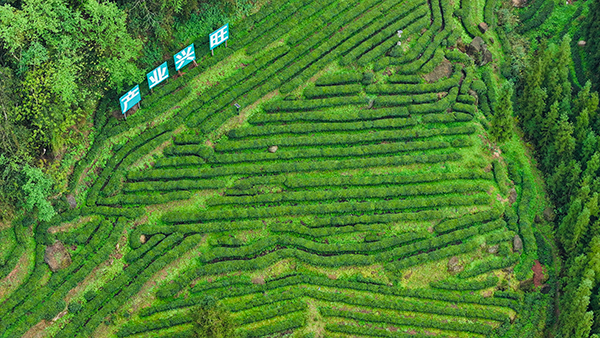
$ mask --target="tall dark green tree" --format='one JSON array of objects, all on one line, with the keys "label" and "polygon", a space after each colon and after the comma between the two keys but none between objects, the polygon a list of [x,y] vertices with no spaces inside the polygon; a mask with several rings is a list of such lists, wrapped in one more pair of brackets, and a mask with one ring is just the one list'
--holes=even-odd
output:
[{"label": "tall dark green tree", "polygon": [[583,26],[585,31],[586,45],[585,49],[588,63],[588,71],[587,76],[592,79],[594,91],[600,91],[600,0],[593,0],[589,8],[589,13],[585,23]]},{"label": "tall dark green tree", "polygon": [[568,161],[573,158],[573,153],[575,149],[576,144],[576,140],[573,136],[574,128],[571,122],[570,123],[566,113],[562,113],[559,120],[557,127],[555,141],[556,157],[561,160]]},{"label": "tall dark green tree", "polygon": [[501,88],[495,109],[495,112],[491,122],[490,135],[496,142],[503,143],[507,141],[511,138],[513,129],[513,108],[512,103],[513,85],[511,81],[506,81]]}]

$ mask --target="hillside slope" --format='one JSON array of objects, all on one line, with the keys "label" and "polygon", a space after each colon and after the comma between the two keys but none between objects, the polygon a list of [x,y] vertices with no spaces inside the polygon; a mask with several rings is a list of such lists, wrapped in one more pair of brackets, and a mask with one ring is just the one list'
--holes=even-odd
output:
[{"label": "hillside slope", "polygon": [[[496,63],[501,47],[490,42],[495,35],[493,20],[489,31],[481,34],[476,25],[490,14],[477,2],[401,0],[274,0],[257,13],[232,26],[230,45],[199,61],[199,67],[161,87],[142,101],[142,108],[125,121],[117,121],[107,113],[115,108],[112,102],[99,109],[95,122],[101,131],[88,155],[75,169],[71,189],[79,206],[42,224],[25,217],[15,228],[15,253],[2,270],[6,292],[0,293],[0,336],[107,337],[188,337],[193,333],[189,311],[212,295],[230,313],[239,337],[261,337],[280,333],[298,337],[481,337],[497,335],[523,337],[535,335],[544,324],[544,308],[536,306],[542,294],[523,292],[534,288],[532,268],[542,236],[534,236],[533,217],[544,205],[534,201],[541,193],[532,182],[530,165],[521,154],[506,161],[502,153],[486,136],[495,105]],[[481,68],[456,47],[481,35],[495,58]],[[72,263],[53,273],[44,261],[48,246],[61,241]]]}]

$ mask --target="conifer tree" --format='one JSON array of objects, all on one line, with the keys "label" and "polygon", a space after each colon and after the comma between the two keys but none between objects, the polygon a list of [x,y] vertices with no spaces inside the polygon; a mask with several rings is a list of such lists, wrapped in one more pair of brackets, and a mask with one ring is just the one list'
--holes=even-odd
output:
[{"label": "conifer tree", "polygon": [[593,88],[596,90],[600,90],[600,0],[594,0],[589,9],[589,13],[586,19],[586,24],[583,25],[586,36],[586,45],[585,49],[587,56],[586,58],[588,62],[588,73],[593,82]]},{"label": "conifer tree", "polygon": [[573,101],[573,110],[577,113],[581,113],[585,109],[589,110],[588,111],[590,121],[594,121],[597,115],[599,101],[598,92],[591,92],[592,83],[588,80],[584,86],[579,92],[576,97]]},{"label": "conifer tree", "polygon": [[556,68],[558,71],[559,82],[557,85],[557,90],[560,86],[560,100],[567,100],[569,103],[571,100],[571,96],[572,88],[571,83],[569,79],[570,65],[572,64],[571,41],[569,34],[565,34],[562,40],[558,50],[555,56],[556,64]]},{"label": "conifer tree", "polygon": [[547,96],[546,92],[542,87],[544,66],[542,60],[544,54],[538,51],[533,55],[530,66],[526,71],[524,77],[523,93],[520,95],[519,104],[519,116],[525,131],[528,136],[532,137],[536,129],[534,118],[539,115],[543,115],[543,110],[545,109]]},{"label": "conifer tree", "polygon": [[566,288],[565,293],[569,293],[568,298],[569,302],[563,302],[563,308],[560,314],[560,337],[585,338],[589,337],[593,321],[593,312],[588,311],[595,275],[594,270],[590,269],[586,269],[582,277],[576,278],[582,281],[575,286],[571,282],[568,288]]},{"label": "conifer tree", "polygon": [[582,162],[586,162],[590,159],[592,155],[596,150],[598,145],[598,141],[594,131],[590,130],[587,135],[583,142],[581,152],[581,158]]},{"label": "conifer tree", "polygon": [[511,100],[513,92],[513,84],[507,80],[501,88],[494,115],[492,119],[490,131],[490,136],[496,141],[500,143],[506,142],[512,135],[513,113],[512,102]]},{"label": "conifer tree", "polygon": [[554,143],[557,126],[557,124],[559,117],[559,104],[556,100],[551,106],[549,111],[546,117],[541,124],[540,139],[539,145],[542,149]]},{"label": "conifer tree", "polygon": [[570,201],[571,193],[577,190],[577,185],[580,181],[581,169],[579,162],[572,160],[569,162],[560,162],[554,171],[554,172],[548,181],[548,187],[556,204],[557,208],[561,209]]},{"label": "conifer tree", "polygon": [[586,136],[590,130],[590,122],[588,108],[582,110],[577,117],[575,123],[574,137],[580,148],[583,146],[583,142]]},{"label": "conifer tree", "polygon": [[559,123],[558,123],[556,136],[555,140],[556,156],[558,160],[564,161],[568,161],[572,159],[573,152],[575,149],[576,142],[573,136],[574,129],[573,124],[569,122],[567,114],[563,112],[560,117]]},{"label": "conifer tree", "polygon": [[540,128],[544,123],[544,113],[546,109],[546,100],[548,96],[545,89],[538,86],[531,91],[530,97],[528,100],[528,105],[527,109],[530,111],[530,115],[529,120],[524,123],[526,131],[535,142],[539,143],[542,137]]},{"label": "conifer tree", "polygon": [[566,216],[562,220],[559,226],[558,231],[559,238],[565,252],[569,252],[573,250],[576,245],[573,240],[576,235],[573,230],[578,220],[578,216],[582,211],[582,202],[581,198],[577,198],[572,202],[570,203],[568,211]]}]

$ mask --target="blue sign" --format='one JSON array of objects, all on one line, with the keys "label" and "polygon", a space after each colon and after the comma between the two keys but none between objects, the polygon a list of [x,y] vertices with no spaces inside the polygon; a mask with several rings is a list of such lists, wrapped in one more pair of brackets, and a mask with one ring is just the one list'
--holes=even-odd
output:
[{"label": "blue sign", "polygon": [[219,45],[228,40],[229,36],[229,27],[227,23],[226,25],[225,25],[209,35],[210,45],[210,50],[212,50]]},{"label": "blue sign", "polygon": [[194,44],[191,44],[191,45],[185,48],[178,53],[174,56],[175,65],[175,69],[178,70],[182,68],[182,67],[195,60],[195,55]]},{"label": "blue sign", "polygon": [[121,108],[123,114],[132,107],[136,104],[141,101],[141,98],[139,90],[139,85],[137,85],[126,94],[120,98],[120,102]]},{"label": "blue sign", "polygon": [[147,77],[150,90],[151,89],[158,84],[169,77],[167,62],[165,62],[151,72],[147,74]]}]

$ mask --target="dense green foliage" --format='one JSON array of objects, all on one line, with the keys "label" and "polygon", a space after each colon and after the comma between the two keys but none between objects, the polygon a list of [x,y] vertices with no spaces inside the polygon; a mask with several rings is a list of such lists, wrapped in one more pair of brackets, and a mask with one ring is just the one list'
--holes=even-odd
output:
[{"label": "dense green foliage", "polygon": [[586,75],[594,82],[594,90],[599,91],[600,89],[600,0],[595,0],[590,4],[589,13],[583,27],[586,40],[586,50],[588,65],[588,72]]},{"label": "dense green foliage", "polygon": [[[45,334],[60,338],[97,336],[208,337],[327,337],[331,336],[410,337],[541,337],[546,325],[552,325],[558,258],[538,215],[545,196],[515,134],[512,96],[521,125],[534,142],[544,140],[551,152],[541,162],[544,170],[583,175],[587,188],[576,188],[574,175],[558,176],[550,190],[554,198],[564,198],[556,232],[566,251],[579,254],[565,283],[560,332],[565,337],[596,330],[593,326],[600,236],[594,236],[598,214],[595,173],[600,165],[595,138],[597,98],[589,85],[572,98],[569,83],[570,41],[543,49],[525,85],[517,81],[527,67],[517,55],[498,73],[501,46],[492,44],[498,1],[462,1],[456,14],[452,1],[354,0],[273,0],[261,2],[262,10],[232,24],[232,39],[211,58],[205,40],[207,31],[224,23],[226,13],[243,13],[251,3],[241,2],[212,6],[192,0],[82,3],[54,0],[42,15],[78,21],[82,28],[91,30],[89,8],[112,13],[118,22],[109,27],[126,36],[109,47],[131,67],[132,80],[189,42],[197,42],[198,66],[144,95],[143,108],[122,122],[109,115],[116,107],[117,92],[93,84],[81,90],[82,95],[106,95],[88,120],[97,99],[71,103],[80,116],[69,129],[93,122],[88,148],[73,170],[69,185],[50,190],[57,171],[46,174],[33,166],[20,166],[32,152],[19,147],[18,137],[33,135],[35,125],[5,117],[1,141],[9,149],[0,154],[4,195],[14,193],[28,213],[17,218],[13,227],[0,231],[0,244],[11,253],[0,253],[0,275],[18,279],[0,298],[0,333],[1,337],[23,336],[44,319]],[[27,26],[25,43],[42,45],[49,53],[48,61],[0,79],[14,88],[23,83],[30,97],[0,87],[0,97],[13,101],[0,110],[21,109],[35,118],[37,96],[46,107],[55,105],[53,77],[65,50],[55,48],[54,34],[69,37],[69,23],[67,32],[44,31],[44,39],[33,37],[35,27]],[[467,36],[482,36],[494,52],[492,64],[480,68],[455,45]],[[67,266],[52,272],[45,261],[52,254],[45,251],[59,240],[72,262]],[[22,15],[4,26],[18,27],[19,20],[35,20],[26,12],[33,1],[3,6],[4,15]],[[77,197],[78,206],[67,212],[66,200],[52,208],[47,196],[67,191]],[[129,84],[103,68],[113,90]],[[493,26],[487,34],[477,30],[477,12]],[[57,139],[52,137],[39,143],[57,156]],[[117,53],[124,40],[134,43],[126,55]],[[75,76],[93,77],[85,63]],[[88,53],[104,62],[111,59],[97,50]],[[546,21],[548,15],[532,13],[528,20]],[[537,270],[536,258],[544,264],[543,277]],[[583,135],[589,139],[585,146],[575,140]]]},{"label": "dense green foliage", "polygon": [[29,173],[19,168],[38,167],[54,180],[45,197],[66,192],[68,167],[59,162],[66,155],[72,158],[89,143],[87,136],[94,132],[89,124],[101,96],[113,101],[126,87],[142,81],[145,72],[160,63],[177,49],[218,27],[227,17],[248,13],[254,4],[246,1],[212,1],[210,5],[201,0],[171,1],[162,0],[144,1],[107,1],[87,0],[82,2],[25,0],[25,1],[0,1],[0,155],[6,158],[0,161],[1,181],[0,192],[0,221],[11,219],[14,211],[19,210],[24,203],[41,203],[40,216],[47,220],[52,214],[49,202],[42,203],[40,197],[35,197],[33,202],[26,197],[30,192],[24,191],[21,182],[27,179]]},{"label": "dense green foliage", "polygon": [[537,52],[532,59],[532,63],[523,80],[524,93],[519,98],[519,117],[528,136],[538,147],[538,158],[548,178],[548,189],[555,204],[558,217],[556,231],[566,259],[566,272],[563,281],[564,294],[561,298],[560,335],[566,337],[586,337],[600,332],[595,321],[597,309],[593,304],[593,293],[598,291],[598,253],[600,230],[598,221],[599,209],[598,204],[599,188],[597,174],[600,167],[600,154],[596,137],[598,133],[598,93],[591,91],[592,84],[588,81],[582,90],[574,96],[571,91],[571,84],[568,76],[571,63],[570,39],[566,35],[559,46],[551,44],[546,48]]}]

